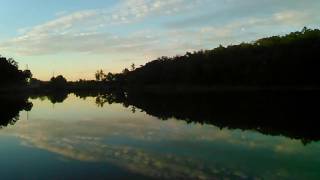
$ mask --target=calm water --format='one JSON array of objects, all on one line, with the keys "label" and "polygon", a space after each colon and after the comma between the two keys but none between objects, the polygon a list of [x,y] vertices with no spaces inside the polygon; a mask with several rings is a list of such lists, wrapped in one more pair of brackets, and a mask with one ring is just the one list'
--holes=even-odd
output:
[{"label": "calm water", "polygon": [[30,112],[21,111],[19,120],[12,125],[8,125],[0,130],[0,141],[1,147],[0,166],[1,179],[104,179],[108,178],[115,179],[133,178],[140,179],[184,178],[189,179],[210,179],[226,177],[232,179],[320,179],[320,143],[315,141],[304,145],[301,140],[289,138],[281,135],[277,136],[264,135],[256,131],[250,130],[245,131],[236,129],[232,130],[218,128],[213,125],[203,125],[170,118],[164,121],[131,106],[126,107],[118,103],[97,105],[98,98],[90,97],[81,99],[72,94],[62,103],[53,103],[45,98],[34,98],[29,100],[34,104]]}]

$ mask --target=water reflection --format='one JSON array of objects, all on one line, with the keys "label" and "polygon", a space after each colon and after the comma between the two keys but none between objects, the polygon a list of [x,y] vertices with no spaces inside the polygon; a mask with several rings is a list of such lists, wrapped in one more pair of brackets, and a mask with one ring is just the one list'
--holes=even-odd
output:
[{"label": "water reflection", "polygon": [[[105,94],[96,93],[89,96],[96,96],[96,103],[100,108],[106,104],[121,103],[125,107],[131,107],[133,113],[137,108],[144,111],[148,114],[159,118],[165,120],[172,118],[183,120],[189,123],[194,122],[205,124],[211,124],[221,128],[249,130],[254,130],[265,134],[277,136],[281,135],[296,139],[300,139],[304,145],[312,141],[316,141],[320,140],[320,133],[315,125],[319,119],[318,108],[318,103],[320,99],[320,94],[317,92],[308,91],[306,92],[219,92],[208,94],[159,94],[135,92],[113,92]],[[82,98],[87,97],[85,93],[76,93],[76,95]]]},{"label": "water reflection", "polygon": [[20,95],[22,96],[17,96],[10,95],[8,96],[0,96],[0,107],[1,111],[0,116],[0,127],[5,127],[9,125],[14,125],[19,119],[19,112],[23,110],[28,111],[30,111],[32,108],[32,103],[28,102],[28,97],[26,96]]},{"label": "water reflection", "polygon": [[[304,134],[297,136],[288,136],[297,132],[290,129],[282,129],[278,126],[270,132],[264,132],[268,127],[256,128],[255,117],[261,117],[261,127],[269,117],[282,118],[288,119],[294,115],[285,115],[291,103],[285,101],[289,96],[259,96],[243,95],[218,94],[214,97],[206,97],[198,95],[162,96],[144,93],[144,96],[133,93],[113,93],[103,94],[90,92],[92,93],[77,93],[78,98],[72,94],[53,107],[52,103],[59,102],[50,98],[30,99],[34,105],[27,121],[22,113],[21,120],[16,124],[0,131],[1,135],[18,137],[26,148],[40,149],[60,156],[56,159],[49,157],[40,161],[59,161],[57,166],[71,161],[92,163],[81,166],[89,167],[96,163],[111,164],[126,171],[121,172],[129,177],[130,173],[141,175],[145,178],[190,179],[212,179],[216,178],[245,179],[290,179],[294,177],[300,179],[316,179],[320,177],[318,170],[320,160],[317,155],[320,149],[320,143],[311,143],[304,147],[299,140],[310,138]],[[271,112],[265,117],[257,114],[264,112]],[[231,128],[248,130],[253,129],[258,132],[235,130]],[[269,133],[275,136],[266,136],[257,132]],[[292,140],[276,134],[281,134],[298,140]],[[271,106],[274,102],[281,103],[277,105]],[[100,174],[99,179],[107,178]],[[220,126],[223,121],[218,119],[228,120]],[[227,125],[233,119],[235,123]],[[250,122],[241,126],[241,122]],[[275,111],[282,105],[282,110]],[[226,126],[230,129],[219,129]],[[185,122],[201,122],[189,124]],[[255,113],[249,116],[245,113]],[[300,97],[305,100],[308,96]],[[227,103],[234,102],[227,107]],[[58,95],[54,97],[67,97]]]},{"label": "water reflection", "polygon": [[30,98],[33,99],[41,99],[42,101],[47,100],[48,100],[53,104],[62,103],[68,98],[68,94],[70,93],[63,91],[59,91],[61,92],[49,92],[45,94],[36,94],[30,95]]}]

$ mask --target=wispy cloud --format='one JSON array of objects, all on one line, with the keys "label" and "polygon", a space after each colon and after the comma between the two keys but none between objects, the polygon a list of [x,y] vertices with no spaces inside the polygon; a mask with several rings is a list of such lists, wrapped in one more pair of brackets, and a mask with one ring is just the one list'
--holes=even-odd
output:
[{"label": "wispy cloud", "polygon": [[19,29],[17,36],[0,43],[0,50],[21,56],[52,55],[70,53],[100,54],[106,56],[127,53],[129,59],[142,56],[152,58],[159,56],[180,54],[189,51],[201,49],[212,48],[220,44],[229,44],[253,40],[260,37],[287,32],[300,29],[304,26],[314,26],[320,23],[319,14],[317,10],[320,6],[318,2],[307,0],[307,3],[295,0],[291,1],[285,0],[280,2],[275,0],[264,0],[260,1],[246,0],[242,1],[238,0],[170,0],[166,1],[158,0],[121,0],[112,7],[96,9],[90,9],[74,12],[64,11],[58,12],[54,19],[35,26]]},{"label": "wispy cloud", "polygon": [[192,1],[188,0],[173,0],[169,1],[149,0],[126,0],[112,10],[100,9],[81,11],[62,16],[54,20],[36,26],[31,28],[24,28],[19,30],[22,35],[1,43],[0,48],[7,50],[12,50],[20,54],[27,55],[31,55],[52,54],[64,52],[103,52],[108,53],[119,50],[122,51],[131,49],[134,53],[136,48],[145,49],[154,41],[154,35],[149,35],[141,34],[141,36],[135,36],[136,32],[126,35],[118,36],[107,32],[109,28],[113,28],[118,25],[130,23],[136,23],[147,17],[166,15],[172,15],[186,9],[191,8],[198,4],[203,0]]}]

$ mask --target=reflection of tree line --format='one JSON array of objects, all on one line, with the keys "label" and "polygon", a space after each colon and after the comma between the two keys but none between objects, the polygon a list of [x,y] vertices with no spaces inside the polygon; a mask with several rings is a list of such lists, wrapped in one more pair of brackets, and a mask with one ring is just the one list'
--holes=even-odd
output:
[{"label": "reflection of tree line", "polygon": [[[172,118],[183,120],[189,123],[211,124],[221,128],[249,130],[254,130],[265,134],[276,135],[281,135],[296,139],[300,139],[304,143],[320,140],[320,133],[316,125],[319,118],[317,102],[320,100],[320,95],[316,92],[309,91],[307,92],[218,92],[207,94],[180,94],[140,92],[128,92],[116,91],[105,93],[98,91],[79,91],[73,93],[78,97],[84,99],[88,97],[95,97],[97,106],[102,107],[106,104],[121,103],[124,107],[129,108],[134,112],[138,109],[144,111],[148,114],[159,118],[165,120]],[[16,97],[14,98],[1,98],[0,105],[3,111],[1,114],[1,126],[6,126],[9,124],[13,124],[19,119],[19,111],[26,110],[31,110],[32,106],[27,97]],[[53,104],[58,103],[62,103],[68,96],[67,92],[32,96],[31,98],[40,98],[50,100]]]},{"label": "reflection of tree line", "polygon": [[30,98],[33,99],[48,100],[53,104],[59,103],[63,103],[67,98],[69,93],[65,91],[60,91],[56,92],[52,91],[53,92],[48,92],[44,94],[36,94],[30,95]]},{"label": "reflection of tree line", "polygon": [[0,117],[0,127],[5,127],[9,125],[13,125],[18,121],[20,117],[19,116],[20,112],[24,110],[27,111],[31,111],[33,104],[28,101],[29,96],[32,99],[39,99],[44,100],[48,99],[53,104],[65,102],[63,101],[68,97],[68,93],[66,92],[60,92],[58,93],[52,93],[42,94],[30,95],[22,94],[18,95],[10,94],[6,94],[5,96],[1,95],[0,98],[0,106],[1,110]]},{"label": "reflection of tree line", "polygon": [[[250,130],[254,130],[264,134],[275,135],[281,135],[296,139],[300,139],[303,143],[320,140],[320,133],[316,125],[319,118],[317,102],[320,100],[320,95],[316,92],[307,92],[219,92],[207,94],[167,94],[141,93],[132,93],[115,92],[104,94],[98,93],[94,93],[89,96],[96,97],[96,104],[101,107],[106,103],[121,103],[126,107],[131,107],[134,113],[137,108],[143,110],[148,114],[159,118],[163,120],[174,118],[184,120],[189,123],[193,123],[212,124],[218,127],[223,128]],[[82,98],[87,97],[85,93],[76,93],[76,95]]]},{"label": "reflection of tree line", "polygon": [[23,110],[28,111],[30,111],[32,108],[32,103],[28,102],[28,97],[22,95],[18,96],[11,95],[7,95],[5,96],[1,96],[0,99],[0,106],[1,110],[0,117],[0,127],[5,127],[9,125],[14,125],[19,119],[19,112]]}]

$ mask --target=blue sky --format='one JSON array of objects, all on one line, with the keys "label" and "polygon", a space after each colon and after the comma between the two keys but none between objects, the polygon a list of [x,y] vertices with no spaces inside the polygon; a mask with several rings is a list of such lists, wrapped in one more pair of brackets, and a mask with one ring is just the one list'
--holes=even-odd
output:
[{"label": "blue sky", "polygon": [[172,56],[190,51],[214,48],[220,44],[225,45],[251,41],[261,37],[282,34],[302,29],[305,25],[312,28],[319,28],[320,22],[320,1],[316,0],[198,0],[57,0],[53,1],[33,0],[2,0],[0,6],[0,54],[15,58],[23,69],[27,64],[37,78],[46,80],[51,77],[52,73],[65,75],[69,80],[84,79],[93,79],[96,69],[104,69],[105,71],[118,72],[132,63],[141,65],[162,55]]}]

